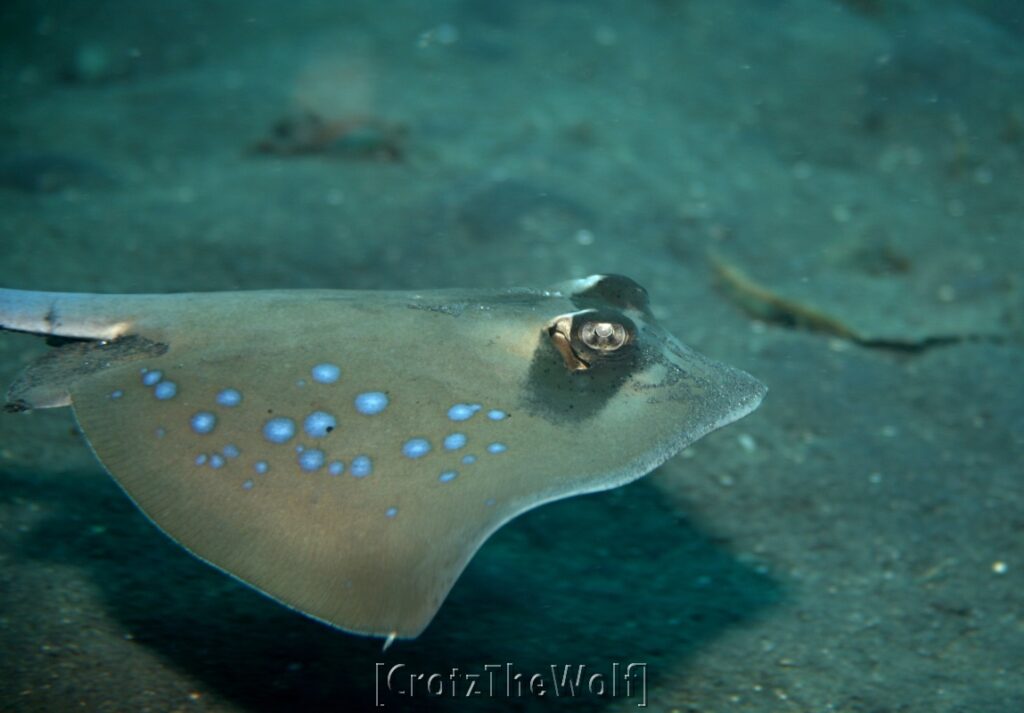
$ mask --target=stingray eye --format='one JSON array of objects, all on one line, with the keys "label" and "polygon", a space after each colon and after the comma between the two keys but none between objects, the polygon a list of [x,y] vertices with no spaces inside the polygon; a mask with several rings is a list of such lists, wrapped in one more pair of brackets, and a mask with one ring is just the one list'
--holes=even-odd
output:
[{"label": "stingray eye", "polygon": [[588,321],[583,323],[580,332],[580,338],[585,345],[591,349],[602,352],[610,352],[618,350],[627,343],[628,336],[625,328],[621,323],[602,321]]},{"label": "stingray eye", "polygon": [[636,353],[635,345],[636,327],[630,319],[615,311],[589,309],[556,317],[547,327],[547,333],[553,345],[561,355],[567,368],[574,372],[584,371],[604,362],[617,363]]}]

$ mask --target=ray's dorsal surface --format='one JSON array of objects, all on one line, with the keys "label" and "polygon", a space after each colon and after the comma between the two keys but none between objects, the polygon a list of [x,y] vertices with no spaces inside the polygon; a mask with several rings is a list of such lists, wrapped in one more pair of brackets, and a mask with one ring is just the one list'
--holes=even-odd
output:
[{"label": "ray's dorsal surface", "polygon": [[691,351],[654,322],[643,287],[622,276],[595,276],[546,289],[464,290],[409,292],[281,291],[164,295],[83,295],[0,290],[0,328],[70,339],[29,366],[8,392],[8,411],[70,405],[97,457],[149,518],[190,552],[292,608],[352,633],[413,638],[427,626],[468,561],[490,534],[512,518],[545,502],[620,485],[639,478],[695,440],[757,408],[766,388],[752,376]]}]

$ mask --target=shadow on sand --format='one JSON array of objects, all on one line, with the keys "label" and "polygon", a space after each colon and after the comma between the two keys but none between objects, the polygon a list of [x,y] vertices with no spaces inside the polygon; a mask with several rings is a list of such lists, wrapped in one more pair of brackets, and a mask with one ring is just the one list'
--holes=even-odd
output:
[{"label": "shadow on sand", "polygon": [[[20,559],[60,563],[85,569],[103,597],[107,612],[141,644],[160,654],[170,666],[206,683],[210,690],[250,710],[369,710],[374,704],[376,666],[406,665],[393,683],[407,689],[409,673],[440,673],[446,684],[445,696],[429,697],[421,680],[413,696],[382,689],[380,701],[393,710],[551,710],[598,710],[623,706],[620,669],[618,700],[585,694],[554,699],[550,666],[587,665],[586,672],[611,673],[611,663],[646,662],[648,689],[667,676],[685,676],[685,661],[727,628],[749,622],[782,597],[782,584],[741,563],[719,542],[669,507],[656,488],[642,481],[617,491],[555,503],[535,510],[502,529],[481,549],[426,632],[417,641],[399,642],[383,653],[380,640],[347,635],[298,615],[196,560],[159,533],[111,483],[89,474],[67,474],[44,485],[27,474],[7,474],[3,497],[45,502],[56,514],[19,539],[14,555]],[[487,695],[485,664],[512,664],[514,673],[546,675],[548,692],[543,698],[526,693],[506,699],[504,667],[495,673],[497,701]],[[457,676],[455,700],[451,694],[451,669],[463,674],[484,674],[478,685],[484,693],[466,700],[467,680]],[[103,532],[84,537],[85,523],[103,523]]]}]

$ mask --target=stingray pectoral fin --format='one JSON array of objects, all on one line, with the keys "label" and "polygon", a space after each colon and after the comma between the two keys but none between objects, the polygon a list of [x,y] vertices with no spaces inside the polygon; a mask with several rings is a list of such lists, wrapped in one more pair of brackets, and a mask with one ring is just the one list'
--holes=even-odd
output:
[{"label": "stingray pectoral fin", "polygon": [[[496,525],[496,513],[480,508],[477,516],[460,522],[457,529],[444,529],[452,520],[437,520],[436,513],[405,507],[389,518],[390,499],[374,482],[361,482],[349,476],[335,478],[290,472],[286,482],[264,479],[250,471],[241,479],[196,463],[191,450],[174,456],[154,450],[150,455],[137,452],[141,446],[124,438],[124,425],[93,406],[88,392],[75,395],[75,411],[99,458],[140,509],[164,532],[195,555],[288,606],[346,631],[377,636],[415,637],[428,625],[468,560]],[[250,479],[258,482],[248,490],[243,483]]]},{"label": "stingray pectoral fin", "polygon": [[[107,370],[77,381],[71,393],[75,414],[98,458],[136,504],[166,534],[200,558],[296,610],[350,632],[380,636],[415,637],[427,626],[465,565],[487,536],[511,515],[508,507],[488,505],[486,483],[466,476],[458,484],[441,482],[434,471],[407,474],[397,443],[392,459],[375,452],[371,476],[353,477],[355,455],[366,451],[371,435],[386,441],[371,418],[338,412],[339,430],[322,444],[302,437],[301,417],[297,418],[299,433],[286,444],[268,443],[261,433],[274,408],[257,387],[243,388],[245,402],[236,408],[216,407],[216,393],[225,383],[207,375],[225,375],[225,365],[238,363],[211,350],[174,359],[175,367],[195,374],[172,399],[156,400],[154,388],[139,386],[140,372],[137,363]],[[300,465],[299,441],[322,449],[332,459],[331,442],[345,463],[345,473],[332,476],[327,463],[308,473]],[[194,414],[208,411],[217,413],[216,427],[203,434],[190,427]],[[314,400],[320,398],[312,386],[294,386],[293,391]],[[167,382],[169,355],[153,361]],[[270,378],[265,380],[269,394],[289,387]],[[256,370],[271,371],[261,357],[254,357]]]}]

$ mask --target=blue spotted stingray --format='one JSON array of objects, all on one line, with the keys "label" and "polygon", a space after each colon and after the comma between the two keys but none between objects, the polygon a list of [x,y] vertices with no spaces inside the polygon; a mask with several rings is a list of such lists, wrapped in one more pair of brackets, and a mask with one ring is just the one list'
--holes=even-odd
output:
[{"label": "blue spotted stingray", "polygon": [[65,338],[26,369],[8,391],[9,412],[70,405],[98,458],[149,519],[190,552],[294,609],[350,632],[394,638],[414,638],[428,625],[466,564],[489,535],[513,517],[549,501],[618,486],[641,477],[703,435],[754,410],[766,389],[750,375],[692,352],[655,323],[645,290],[627,277],[592,276],[546,289],[458,290],[413,292],[281,291],[162,295],[91,295],[0,290],[1,328]]}]

